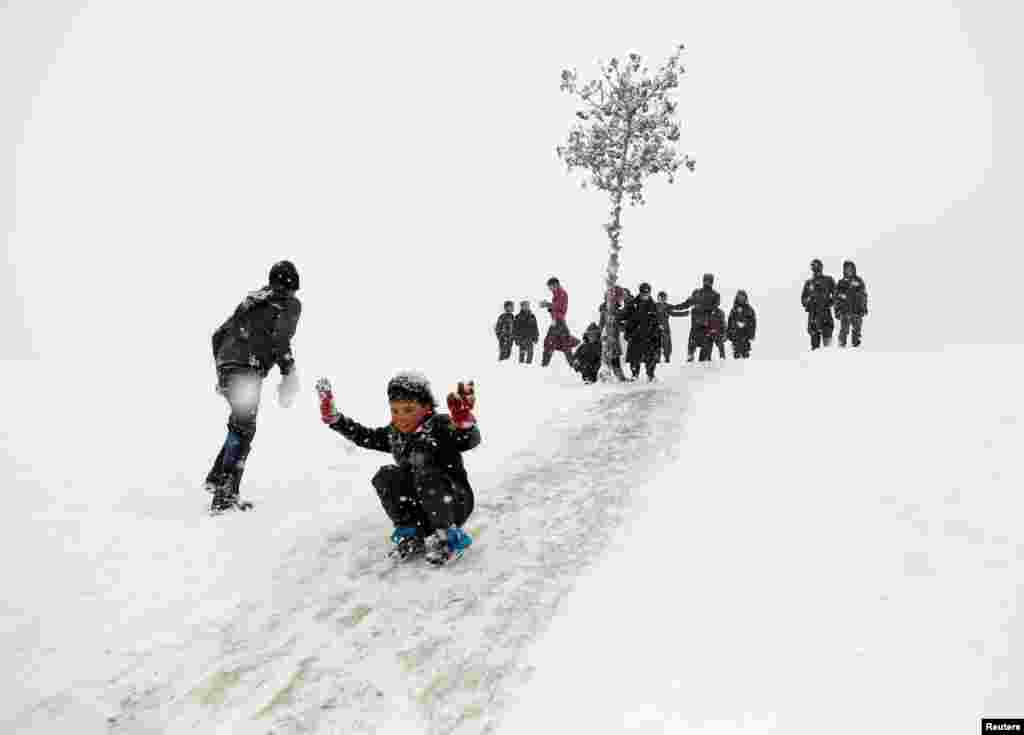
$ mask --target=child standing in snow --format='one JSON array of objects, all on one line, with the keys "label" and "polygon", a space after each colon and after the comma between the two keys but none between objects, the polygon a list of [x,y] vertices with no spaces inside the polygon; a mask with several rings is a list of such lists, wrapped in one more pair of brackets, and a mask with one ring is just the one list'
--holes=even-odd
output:
[{"label": "child standing in snow", "polygon": [[723,310],[716,306],[708,313],[703,342],[700,346],[699,361],[710,361],[713,347],[717,347],[720,360],[726,360],[724,344],[725,340],[726,318]]},{"label": "child standing in snow", "polygon": [[539,339],[539,330],[536,318],[531,310],[529,301],[523,300],[520,304],[520,311],[515,317],[513,323],[513,339],[518,347],[518,359],[520,363],[532,364],[534,346]]},{"label": "child standing in snow", "polygon": [[585,383],[596,383],[602,362],[601,329],[596,323],[591,323],[587,328],[584,334],[584,341],[577,349],[573,357],[573,369],[580,373]]},{"label": "child standing in snow", "polygon": [[734,304],[728,318],[727,331],[727,337],[733,344],[734,359],[745,359],[750,357],[751,344],[754,340],[756,333],[756,313],[749,303],[747,292],[739,289],[735,297]]},{"label": "child standing in snow", "polygon": [[317,383],[322,421],[360,447],[390,453],[395,464],[382,466],[371,480],[382,505],[395,527],[391,538],[395,546],[390,553],[393,558],[405,559],[423,552],[428,563],[443,565],[470,545],[472,540],[462,527],[473,510],[475,498],[460,454],[479,446],[481,437],[474,415],[475,395],[473,382],[459,383],[457,392],[449,393],[447,399],[450,415],[435,413],[436,403],[428,380],[418,372],[401,372],[388,382],[387,392],[392,418],[390,425],[369,429],[337,411],[329,380],[322,378]]},{"label": "child standing in snow", "polygon": [[498,361],[504,361],[510,357],[513,340],[514,303],[509,300],[504,302],[502,315],[500,314],[495,325],[495,334],[498,340],[499,352]]}]

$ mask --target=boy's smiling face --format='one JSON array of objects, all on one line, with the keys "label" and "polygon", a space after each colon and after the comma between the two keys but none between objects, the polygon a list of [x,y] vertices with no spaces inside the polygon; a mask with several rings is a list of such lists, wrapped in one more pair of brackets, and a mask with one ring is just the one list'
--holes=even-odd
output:
[{"label": "boy's smiling face", "polygon": [[415,431],[425,417],[431,413],[431,407],[413,400],[394,400],[389,402],[390,406],[392,419],[391,423],[399,432],[408,433]]}]

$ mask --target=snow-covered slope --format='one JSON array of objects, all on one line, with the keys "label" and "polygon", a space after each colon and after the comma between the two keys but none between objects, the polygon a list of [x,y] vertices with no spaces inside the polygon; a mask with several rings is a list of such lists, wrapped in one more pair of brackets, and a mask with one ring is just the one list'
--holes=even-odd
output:
[{"label": "snow-covered slope", "polygon": [[[969,350],[914,354],[835,352],[707,366],[670,365],[657,385],[583,387],[558,363],[550,371],[504,364],[479,377],[484,445],[466,457],[479,504],[469,526],[478,539],[470,555],[448,570],[390,566],[383,560],[388,526],[367,481],[384,456],[354,451],[318,424],[312,395],[292,413],[267,405],[246,483],[255,513],[206,519],[194,471],[173,470],[166,454],[174,433],[137,419],[126,435],[90,433],[84,424],[53,463],[50,424],[30,398],[49,376],[26,368],[4,403],[26,420],[23,431],[6,436],[9,488],[3,532],[11,569],[4,611],[5,729],[21,733],[292,732],[439,733],[764,731],[813,732],[827,718],[843,733],[918,722],[952,734],[973,727],[978,713],[1012,712],[1022,693],[1019,608],[1024,546],[1015,534],[1021,476],[1013,454],[1021,439],[1024,397],[1014,378],[1023,350],[989,347],[984,364]],[[180,435],[175,450],[205,457],[212,448]],[[103,392],[82,391],[82,411]],[[97,456],[121,460],[104,471]]]},{"label": "snow-covered slope", "polygon": [[597,573],[581,581],[542,643],[527,656],[539,672],[500,732],[760,733],[977,732],[981,713],[1021,716],[1024,701],[1024,542],[1019,531],[1024,481],[1018,456],[1024,433],[1024,393],[1018,380],[1024,349],[987,347],[930,353],[818,353],[787,361],[758,361],[728,365],[711,380],[690,381],[694,394],[677,463],[639,493],[637,518]]}]

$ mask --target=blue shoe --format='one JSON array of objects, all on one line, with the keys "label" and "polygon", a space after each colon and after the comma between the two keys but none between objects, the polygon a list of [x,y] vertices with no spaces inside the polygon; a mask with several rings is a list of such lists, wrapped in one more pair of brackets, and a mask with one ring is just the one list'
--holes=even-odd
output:
[{"label": "blue shoe", "polygon": [[472,537],[461,528],[453,527],[447,530],[447,539],[449,551],[457,553],[462,552],[470,546],[473,542]]}]

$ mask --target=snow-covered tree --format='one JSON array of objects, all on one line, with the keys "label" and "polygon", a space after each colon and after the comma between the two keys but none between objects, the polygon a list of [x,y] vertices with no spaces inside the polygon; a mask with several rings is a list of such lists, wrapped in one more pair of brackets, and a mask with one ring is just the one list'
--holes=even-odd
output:
[{"label": "snow-covered tree", "polygon": [[[693,173],[695,162],[689,155],[679,153],[680,124],[675,118],[676,104],[669,96],[678,86],[684,71],[680,61],[684,48],[681,44],[664,65],[652,74],[637,53],[631,53],[625,58],[599,62],[601,77],[581,82],[575,70],[562,70],[561,89],[577,98],[581,108],[575,113],[577,119],[566,143],[555,150],[569,170],[582,169],[585,175],[580,184],[585,188],[591,186],[610,195],[610,220],[603,226],[609,241],[609,257],[605,277],[606,308],[612,313],[615,288],[618,278],[622,206],[624,198],[633,206],[645,204],[643,190],[645,182],[652,175],[665,174],[671,184],[680,166]],[[609,318],[603,336],[604,373],[607,377],[612,347]]]}]

